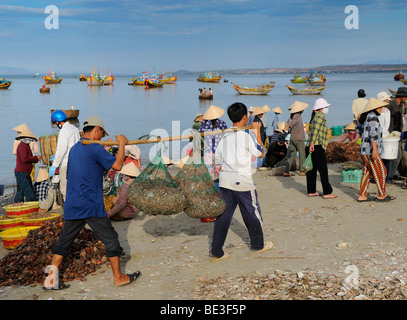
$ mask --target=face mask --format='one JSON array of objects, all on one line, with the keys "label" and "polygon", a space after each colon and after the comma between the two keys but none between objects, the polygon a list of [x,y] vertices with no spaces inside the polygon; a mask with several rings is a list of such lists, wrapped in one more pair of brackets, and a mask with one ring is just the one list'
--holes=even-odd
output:
[{"label": "face mask", "polygon": [[322,108],[322,112],[324,115],[328,114],[329,110],[329,108],[327,107],[323,109]]}]

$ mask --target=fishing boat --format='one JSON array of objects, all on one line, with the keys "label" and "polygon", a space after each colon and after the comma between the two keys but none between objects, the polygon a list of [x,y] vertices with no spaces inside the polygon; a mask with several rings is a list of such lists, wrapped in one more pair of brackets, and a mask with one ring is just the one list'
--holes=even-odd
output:
[{"label": "fishing boat", "polygon": [[104,84],[104,82],[100,74],[101,73],[97,73],[94,71],[94,67],[92,67],[91,75],[87,78],[87,81],[89,86],[103,86]]},{"label": "fishing boat", "polygon": [[272,90],[270,86],[264,86],[266,85],[248,87],[246,86],[240,86],[236,84],[232,83],[234,88],[239,94],[244,95],[266,95]]},{"label": "fishing boat", "polygon": [[400,81],[400,80],[405,78],[405,77],[401,70],[397,70],[395,77],[394,75],[394,80],[396,81]]},{"label": "fishing boat", "polygon": [[79,81],[87,81],[87,78],[85,74],[83,72],[79,77]]},{"label": "fishing boat", "polygon": [[51,115],[54,111],[59,110],[63,111],[66,115],[68,120],[69,119],[77,119],[79,115],[79,110],[74,109],[74,108],[72,105],[70,109],[51,109]]},{"label": "fishing boat", "polygon": [[39,90],[40,93],[49,93],[50,92],[50,88],[48,87],[43,86],[43,88],[42,86]]},{"label": "fishing boat", "polygon": [[310,86],[324,86],[326,82],[326,78],[323,74],[321,75],[316,75],[314,74],[304,80],[304,83]]},{"label": "fishing boat", "polygon": [[106,74],[108,75],[101,75],[101,79],[103,80],[103,85],[113,85],[113,80],[114,82],[115,77],[110,74]]},{"label": "fishing boat", "polygon": [[295,76],[294,74],[294,78],[290,80],[293,83],[304,83],[304,82],[306,78],[302,78],[300,74],[296,74]]},{"label": "fishing boat", "polygon": [[135,78],[131,78],[132,84],[138,86],[145,86],[146,79],[149,77],[147,73],[145,72],[143,73],[139,73]]},{"label": "fishing boat", "polygon": [[170,71],[170,75],[165,75],[167,74],[163,73],[159,76],[159,78],[164,84],[175,84],[176,80],[177,80],[177,76],[173,76],[172,73],[172,68]]},{"label": "fishing boat", "polygon": [[199,97],[200,100],[213,100],[213,94],[200,94]]},{"label": "fishing boat", "polygon": [[209,71],[209,72],[202,73],[197,79],[197,81],[203,82],[218,83],[220,82],[221,77],[218,72],[213,73]]},{"label": "fishing boat", "polygon": [[157,79],[152,78],[148,78],[145,80],[145,84],[146,88],[153,88],[162,87],[164,83],[161,81]]},{"label": "fishing boat", "polygon": [[58,76],[55,72],[51,72],[51,75],[48,70],[48,74],[44,75],[44,80],[46,84],[57,84],[61,83],[61,82],[63,78]]},{"label": "fishing boat", "polygon": [[313,88],[309,87],[310,88],[302,88],[304,89],[295,88],[291,86],[287,85],[287,88],[295,95],[317,95],[321,93],[325,88],[325,86],[321,87],[317,87]]},{"label": "fishing boat", "polygon": [[12,83],[13,81],[6,80],[5,78],[0,76],[0,89],[8,89]]}]

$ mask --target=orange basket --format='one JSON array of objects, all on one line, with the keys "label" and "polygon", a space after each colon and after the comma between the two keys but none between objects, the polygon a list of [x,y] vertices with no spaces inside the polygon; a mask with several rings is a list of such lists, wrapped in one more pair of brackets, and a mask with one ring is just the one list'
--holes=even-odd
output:
[{"label": "orange basket", "polygon": [[29,232],[29,231],[39,228],[37,227],[20,227],[16,228],[12,228],[4,231],[0,233],[0,236],[4,245],[7,249],[13,249],[23,242],[27,237]]},{"label": "orange basket", "polygon": [[39,208],[39,202],[37,201],[34,201],[30,202],[26,202],[19,204],[13,204],[7,205],[3,207],[6,212],[7,216],[11,218],[24,217],[26,217],[32,214],[38,212]]},{"label": "orange basket", "polygon": [[50,213],[50,216],[48,217],[39,218],[31,219],[28,217],[23,218],[23,223],[25,227],[29,227],[40,226],[46,221],[54,219],[60,216],[56,213]]},{"label": "orange basket", "polygon": [[1,216],[0,219],[0,231],[3,231],[11,228],[24,226],[24,224],[23,219],[19,218],[10,218],[6,216]]}]

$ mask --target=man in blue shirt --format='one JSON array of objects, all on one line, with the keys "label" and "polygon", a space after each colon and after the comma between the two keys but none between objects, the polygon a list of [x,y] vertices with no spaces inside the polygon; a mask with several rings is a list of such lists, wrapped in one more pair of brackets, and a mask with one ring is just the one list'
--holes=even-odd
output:
[{"label": "man in blue shirt", "polygon": [[[54,247],[51,268],[57,269],[65,256],[69,255],[69,250],[73,242],[84,226],[88,224],[105,246],[107,256],[111,264],[113,274],[114,286],[120,286],[129,284],[139,277],[141,273],[125,274],[121,272],[119,260],[122,250],[117,233],[114,229],[108,217],[104,206],[103,195],[103,172],[111,168],[117,171],[121,170],[124,160],[124,154],[125,146],[128,140],[123,134],[115,137],[119,144],[119,149],[115,158],[98,143],[84,144],[80,140],[70,149],[67,172],[67,189],[66,200],[64,204],[64,225],[57,243]],[[104,136],[108,135],[100,118],[92,116],[85,120],[83,129],[84,135],[81,140],[99,140]],[[69,286],[62,284],[56,284],[55,273],[50,273],[43,284],[45,289],[62,289]],[[49,277],[54,279],[53,284]]]}]

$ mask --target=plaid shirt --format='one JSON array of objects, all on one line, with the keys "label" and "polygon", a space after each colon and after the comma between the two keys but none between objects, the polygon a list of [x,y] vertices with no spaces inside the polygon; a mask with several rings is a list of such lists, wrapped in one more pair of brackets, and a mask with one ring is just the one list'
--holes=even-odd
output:
[{"label": "plaid shirt", "polygon": [[358,123],[357,130],[361,136],[361,142],[362,142],[360,150],[360,155],[372,155],[373,148],[371,143],[376,142],[379,155],[382,154],[383,149],[382,134],[382,129],[378,117],[374,112],[369,112],[363,125],[359,124]]},{"label": "plaid shirt", "polygon": [[50,185],[50,184],[47,179],[43,181],[38,183],[34,183],[34,185],[37,201],[41,201],[45,200],[48,196],[48,192]]},{"label": "plaid shirt", "polygon": [[310,124],[310,129],[309,134],[306,145],[308,148],[311,144],[312,141],[315,145],[321,145],[324,150],[326,150],[328,143],[328,129],[326,124],[326,120],[324,114],[321,112],[316,112],[314,117]]}]

